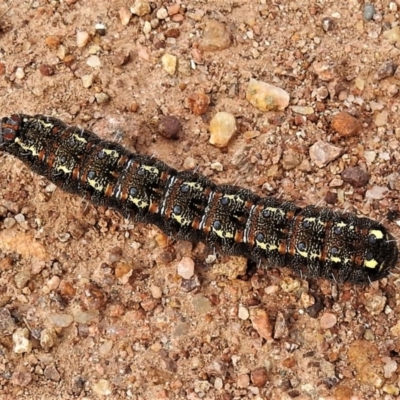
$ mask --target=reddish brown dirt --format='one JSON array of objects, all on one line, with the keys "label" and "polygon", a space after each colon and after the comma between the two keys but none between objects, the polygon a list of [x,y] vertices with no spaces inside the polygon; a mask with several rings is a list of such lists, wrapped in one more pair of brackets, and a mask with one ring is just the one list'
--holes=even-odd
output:
[{"label": "reddish brown dirt", "polygon": [[[118,140],[133,151],[154,155],[179,170],[190,156],[200,171],[218,183],[238,183],[264,196],[273,195],[302,204],[322,204],[328,196],[336,209],[350,209],[380,221],[399,207],[399,185],[394,184],[383,198],[371,201],[365,193],[376,186],[388,187],[388,177],[399,170],[399,102],[400,71],[379,81],[374,74],[387,61],[399,62],[399,45],[385,39],[383,33],[397,24],[399,2],[378,1],[375,20],[364,21],[361,1],[192,1],[180,6],[178,22],[156,18],[160,8],[174,6],[171,2],[151,1],[152,14],[132,17],[128,25],[122,25],[118,11],[134,2],[94,0],[45,1],[4,0],[0,5],[0,116],[16,113],[51,115],[92,130],[105,139]],[[398,355],[400,348],[398,273],[367,287],[336,286],[323,280],[308,282],[292,275],[289,270],[261,270],[249,280],[232,279],[204,262],[204,247],[166,241],[156,228],[126,221],[114,211],[85,204],[82,200],[54,188],[10,155],[0,152],[0,399],[86,398],[173,399],[390,399],[399,398]],[[259,112],[244,97],[251,77],[280,86],[291,95],[290,107],[281,112]],[[238,132],[223,151],[209,144],[208,124],[217,111],[227,111],[237,118]],[[211,52],[198,50],[207,20],[220,20],[230,32],[230,48]],[[364,123],[357,137],[340,138],[330,127],[333,114],[345,110]],[[310,161],[309,148],[320,139],[342,148],[341,156],[320,169]],[[161,115],[175,115],[183,125],[182,137],[175,142],[159,135],[156,123]],[[177,274],[177,264],[184,255],[195,259],[198,283],[192,292]],[[341,171],[359,164],[371,175],[367,184],[358,189],[341,180]],[[201,90],[212,99],[206,113],[198,117],[188,107],[188,97]],[[31,351],[17,354],[11,336],[26,327]],[[173,76],[166,73],[160,61],[164,52],[178,57],[178,68]],[[76,31],[87,31],[91,38],[84,48],[77,48]],[[330,65],[328,82],[315,72],[315,63]],[[292,110],[293,105],[313,107],[312,115],[303,118]],[[261,311],[270,340],[262,337],[255,321]],[[329,97],[318,100],[314,93],[324,85],[329,89]],[[101,65],[95,69],[86,63],[91,54],[99,57]],[[397,237],[396,212],[394,220],[384,222]],[[322,19],[331,18],[332,30],[324,32]],[[84,88],[81,77],[91,74],[92,86]],[[293,158],[301,161],[301,167],[291,169],[286,166]],[[98,21],[107,26],[103,37],[94,27]],[[70,321],[66,327],[57,326],[53,318]],[[146,21],[154,25],[149,34],[142,33]],[[388,112],[387,121],[379,126],[380,112]],[[98,93],[108,94],[108,102],[97,101]],[[223,165],[223,172],[211,168],[214,161]]]}]

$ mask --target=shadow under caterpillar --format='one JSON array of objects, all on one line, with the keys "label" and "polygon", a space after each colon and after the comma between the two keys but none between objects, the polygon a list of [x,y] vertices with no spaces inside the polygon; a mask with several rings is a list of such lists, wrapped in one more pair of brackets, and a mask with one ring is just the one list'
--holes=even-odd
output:
[{"label": "shadow under caterpillar", "polygon": [[33,116],[15,114],[0,121],[0,149],[19,158],[35,172],[44,176],[67,192],[88,196],[93,203],[114,208],[127,218],[133,217],[136,221],[154,224],[171,237],[194,242],[201,241],[225,254],[242,256],[257,262],[264,261],[273,266],[286,266],[292,268],[297,274],[312,277],[322,277],[341,282],[366,283],[385,277],[397,262],[398,252],[396,241],[383,225],[371,219],[358,217],[352,213],[335,212],[327,208],[311,206],[300,208],[291,202],[278,200],[271,197],[261,198],[249,190],[232,185],[217,185],[203,175],[189,171],[179,172],[154,157],[132,153],[117,143],[102,140],[91,131],[68,125],[58,119],[40,115]]}]

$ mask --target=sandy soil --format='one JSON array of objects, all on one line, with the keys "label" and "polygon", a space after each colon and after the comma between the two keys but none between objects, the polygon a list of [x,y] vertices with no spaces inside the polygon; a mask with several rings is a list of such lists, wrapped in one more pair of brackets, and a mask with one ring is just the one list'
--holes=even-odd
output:
[{"label": "sandy soil", "polygon": [[[191,163],[217,183],[238,183],[264,196],[277,196],[303,204],[322,204],[342,210],[349,209],[384,222],[395,236],[400,234],[397,224],[399,201],[399,102],[400,71],[384,71],[400,61],[400,42],[384,35],[398,24],[400,1],[377,1],[374,19],[364,21],[362,1],[191,1],[179,6],[172,2],[150,1],[151,13],[142,16],[132,15],[127,25],[121,22],[121,11],[135,2],[92,0],[37,1],[7,0],[0,3],[0,108],[2,117],[14,113],[47,114],[93,130],[104,139],[117,140],[133,151],[154,155],[179,170]],[[225,273],[241,260],[225,258],[214,268],[205,262],[204,246],[166,240],[155,227],[133,224],[113,211],[90,205],[57,189],[8,154],[0,153],[0,399],[86,398],[175,399],[399,399],[399,277],[396,273],[370,286],[335,285],[324,280],[306,281],[291,274],[290,270],[262,270],[242,280]],[[260,112],[245,99],[246,90],[250,77],[274,84],[290,93],[290,106],[281,112]],[[239,131],[222,151],[209,143],[209,122],[218,110],[234,114]],[[203,34],[209,20],[220,20],[228,32],[229,48],[217,51],[202,51]],[[329,126],[334,114],[344,110],[362,122],[362,130],[354,136],[340,136]],[[320,140],[341,148],[341,156],[322,167],[315,166],[308,149]],[[179,140],[169,140],[158,133],[158,120],[163,116],[175,115],[184,126]],[[369,181],[359,188],[342,180],[342,171],[358,165],[369,172]],[[187,99],[196,92],[203,92],[212,100],[205,114],[196,116]],[[184,281],[176,271],[183,256],[195,260],[195,277]],[[178,65],[173,75],[167,74],[160,61],[165,52],[177,57]],[[77,31],[90,34],[84,47],[77,46]],[[302,116],[291,106],[312,107],[312,114]],[[104,31],[96,30],[96,23],[104,24]]]}]

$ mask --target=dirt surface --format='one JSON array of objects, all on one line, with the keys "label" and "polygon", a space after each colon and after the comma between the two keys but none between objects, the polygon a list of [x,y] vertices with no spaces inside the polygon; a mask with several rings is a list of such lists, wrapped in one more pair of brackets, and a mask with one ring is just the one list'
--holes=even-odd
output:
[{"label": "dirt surface", "polygon": [[[321,204],[342,210],[349,209],[381,221],[398,237],[400,134],[399,121],[400,41],[393,29],[399,22],[400,1],[378,1],[372,21],[362,18],[367,11],[361,1],[191,1],[181,5],[170,2],[150,1],[150,13],[123,19],[134,2],[94,0],[35,1],[7,0],[0,3],[0,116],[16,113],[51,115],[92,130],[105,139],[116,140],[133,151],[156,156],[177,169],[195,168],[218,183],[237,183],[263,196],[277,196],[302,204]],[[204,246],[168,240],[155,228],[126,221],[114,211],[86,204],[82,199],[63,193],[11,156],[0,152],[0,399],[86,398],[175,399],[392,399],[399,398],[400,306],[398,292],[400,281],[397,273],[368,286],[338,285],[322,280],[302,280],[287,269],[261,269],[248,278],[236,279],[244,260],[226,257],[208,265]],[[251,78],[274,84],[290,94],[290,105],[282,111],[261,112],[246,100],[246,89]],[[237,133],[223,150],[209,144],[209,122],[218,111],[228,112],[236,117]],[[177,116],[183,127],[179,140],[168,139],[158,133],[161,116]],[[353,116],[361,128],[350,134],[332,129],[331,118],[341,110]],[[340,149],[339,155],[321,166],[309,149],[321,140]],[[222,49],[208,48],[204,38],[209,22],[220,21]],[[187,280],[178,275],[179,267],[195,261],[195,275]],[[177,67],[168,73],[162,63],[163,54],[177,56]],[[201,116],[193,105],[193,97],[211,99]],[[348,170],[357,166],[368,173],[365,181]],[[341,176],[347,170],[352,179]]]}]

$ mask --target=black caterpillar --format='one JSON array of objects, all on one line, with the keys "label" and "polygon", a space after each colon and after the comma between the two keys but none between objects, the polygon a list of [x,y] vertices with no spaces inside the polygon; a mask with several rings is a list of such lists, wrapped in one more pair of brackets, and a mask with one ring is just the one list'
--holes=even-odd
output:
[{"label": "black caterpillar", "polygon": [[114,208],[127,218],[134,216],[136,221],[154,224],[171,237],[193,241],[202,241],[223,253],[242,256],[256,261],[265,260],[274,266],[288,266],[298,274],[313,277],[322,277],[341,282],[366,283],[384,277],[397,262],[398,251],[396,242],[383,225],[371,219],[358,217],[354,214],[334,212],[328,209],[311,206],[301,208],[290,202],[283,202],[273,198],[261,198],[247,189],[228,185],[217,185],[202,175],[187,171],[180,172],[152,157],[132,153],[116,143],[102,140],[90,131],[67,125],[58,119],[39,115],[33,117],[19,114],[1,119],[0,130],[0,148],[16,156],[37,173],[44,176],[67,192],[86,195],[93,203]]}]

